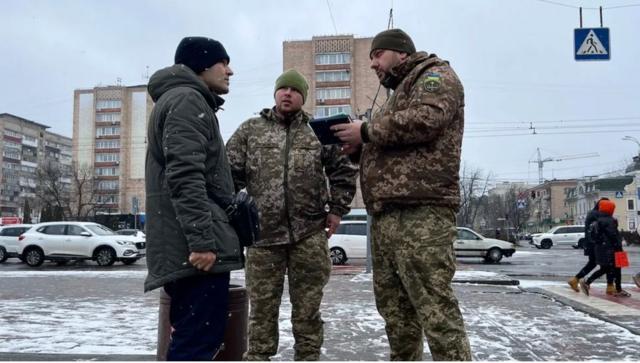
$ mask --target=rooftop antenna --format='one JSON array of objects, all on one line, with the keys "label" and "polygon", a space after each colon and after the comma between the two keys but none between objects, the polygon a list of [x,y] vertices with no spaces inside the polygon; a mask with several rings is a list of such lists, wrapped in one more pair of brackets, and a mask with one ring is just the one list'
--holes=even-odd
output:
[{"label": "rooftop antenna", "polygon": [[148,81],[149,79],[149,66],[147,66],[149,65],[145,66],[145,71],[142,75],[143,80]]},{"label": "rooftop antenna", "polygon": [[121,85],[122,87],[122,79],[119,77],[117,77],[116,85],[120,87]]}]

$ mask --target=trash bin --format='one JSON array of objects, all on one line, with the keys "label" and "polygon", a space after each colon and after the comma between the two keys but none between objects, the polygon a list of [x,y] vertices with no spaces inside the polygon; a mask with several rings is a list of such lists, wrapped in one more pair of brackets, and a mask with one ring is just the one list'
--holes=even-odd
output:
[{"label": "trash bin", "polygon": [[[248,297],[245,287],[237,285],[230,285],[229,290],[228,320],[226,326],[223,344],[220,351],[214,360],[217,361],[242,361],[242,356],[247,350],[248,307]],[[171,333],[171,328],[169,318],[171,299],[164,289],[160,289],[158,329],[158,339],[156,359],[159,361],[165,361]]]}]

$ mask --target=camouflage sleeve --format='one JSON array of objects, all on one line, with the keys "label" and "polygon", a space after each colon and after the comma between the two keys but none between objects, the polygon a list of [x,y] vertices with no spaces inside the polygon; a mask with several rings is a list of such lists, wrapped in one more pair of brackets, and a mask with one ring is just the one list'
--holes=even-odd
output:
[{"label": "camouflage sleeve", "polygon": [[342,216],[350,211],[350,204],[354,197],[356,189],[356,181],[358,170],[357,165],[351,162],[348,156],[341,153],[338,145],[328,145],[323,147],[322,154],[322,163],[325,169],[325,172],[329,180],[330,191],[329,206],[329,213]]},{"label": "camouflage sleeve", "polygon": [[442,66],[430,69],[419,78],[412,87],[408,107],[398,111],[386,113],[381,117],[373,120],[367,127],[367,134],[371,143],[383,146],[405,145],[410,144],[427,143],[439,136],[441,132],[454,117],[463,103],[464,95],[462,86],[454,72],[450,68]]},{"label": "camouflage sleeve", "polygon": [[233,134],[226,144],[226,148],[236,192],[246,187],[246,173],[245,166],[247,155],[248,122],[244,122]]}]

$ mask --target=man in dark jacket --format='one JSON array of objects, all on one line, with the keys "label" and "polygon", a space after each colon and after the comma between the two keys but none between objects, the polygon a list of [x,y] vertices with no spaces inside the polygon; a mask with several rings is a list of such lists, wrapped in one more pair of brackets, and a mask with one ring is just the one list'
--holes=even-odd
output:
[{"label": "man in dark jacket", "polygon": [[371,65],[382,85],[395,91],[369,122],[356,120],[352,123],[333,126],[337,136],[344,142],[343,151],[353,153],[362,146],[360,177],[364,201],[373,218],[372,229],[373,281],[377,308],[384,319],[391,349],[390,360],[421,360],[423,353],[423,333],[426,337],[433,360],[471,360],[470,346],[465,330],[463,318],[451,285],[456,266],[453,244],[456,235],[455,216],[459,206],[459,170],[464,121],[464,93],[462,84],[449,63],[432,54],[417,52],[410,37],[400,29],[391,29],[374,36],[370,53]]},{"label": "man in dark jacket", "polygon": [[145,292],[162,286],[171,298],[170,322],[173,329],[167,360],[210,360],[216,355],[223,340],[227,314],[230,271],[243,268],[242,248],[224,210],[225,202],[232,198],[234,190],[229,164],[215,113],[224,101],[217,95],[228,93],[230,77],[233,73],[229,67],[229,58],[222,44],[212,39],[200,37],[186,37],[179,43],[175,56],[175,65],[157,71],[149,80],[148,91],[156,104],[150,117],[148,128],[148,149],[146,159],[147,257],[148,275],[145,282]]},{"label": "man in dark jacket", "polygon": [[[595,203],[594,207],[587,215],[585,221],[585,235],[583,247],[585,256],[588,256],[588,261],[578,273],[567,282],[573,290],[580,293],[579,284],[579,280],[583,278],[597,266],[595,254],[594,242],[591,235],[593,231],[592,224],[597,221],[599,217],[604,216],[598,209],[600,201],[610,199],[603,197]],[[608,283],[607,289],[607,293],[613,293],[613,285]]]}]

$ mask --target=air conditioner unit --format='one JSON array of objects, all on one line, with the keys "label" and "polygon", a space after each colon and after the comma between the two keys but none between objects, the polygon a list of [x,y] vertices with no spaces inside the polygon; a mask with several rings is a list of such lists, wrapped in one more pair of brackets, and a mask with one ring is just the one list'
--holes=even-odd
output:
[{"label": "air conditioner unit", "polygon": [[324,104],[325,103],[325,99],[322,98],[318,100],[319,105],[320,104]]}]

